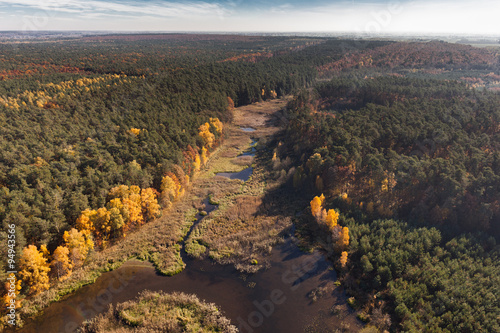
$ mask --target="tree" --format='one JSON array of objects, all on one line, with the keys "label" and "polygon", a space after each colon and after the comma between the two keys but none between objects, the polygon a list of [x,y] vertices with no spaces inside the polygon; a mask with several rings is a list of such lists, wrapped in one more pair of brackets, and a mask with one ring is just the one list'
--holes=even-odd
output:
[{"label": "tree", "polygon": [[322,191],[324,187],[324,183],[322,177],[318,175],[316,176],[315,185],[316,189],[321,192]]},{"label": "tree", "polygon": [[181,186],[177,178],[174,174],[170,173],[169,173],[163,177],[161,187],[161,194],[163,199],[167,202],[167,206],[171,203],[175,201],[178,197],[181,191]]},{"label": "tree", "polygon": [[228,106],[228,111],[233,111],[235,107],[235,104],[232,98],[228,96],[227,98]]},{"label": "tree", "polygon": [[196,153],[193,163],[193,168],[195,172],[196,172],[200,171],[201,163],[200,155],[197,153]]},{"label": "tree", "polygon": [[91,209],[87,209],[82,212],[80,216],[77,220],[75,224],[76,228],[80,231],[83,231],[89,234],[93,233],[95,229],[95,227],[93,221],[93,217],[96,213],[96,211]]},{"label": "tree", "polygon": [[100,207],[92,217],[93,219],[93,223],[95,228],[94,233],[95,238],[104,245],[109,240],[112,229],[110,221],[110,212],[104,207]]},{"label": "tree", "polygon": [[155,190],[151,188],[142,189],[141,193],[141,197],[142,213],[145,220],[148,221],[156,218],[161,215],[161,208],[157,201],[157,196],[156,198]]},{"label": "tree", "polygon": [[222,122],[217,118],[210,118],[210,124],[215,128],[216,132],[218,135],[222,134],[223,126]]},{"label": "tree", "polygon": [[338,220],[339,216],[339,212],[338,214],[334,209],[329,209],[327,214],[326,217],[325,222],[329,229],[329,230],[333,230],[337,225]]},{"label": "tree", "polygon": [[340,261],[342,267],[345,267],[347,262],[348,253],[345,251],[344,250],[341,254]]},{"label": "tree", "polygon": [[65,231],[63,237],[66,246],[69,250],[69,256],[72,262],[74,269],[82,266],[90,251],[90,250],[94,248],[94,244],[89,234],[72,228],[70,231]]},{"label": "tree", "polygon": [[127,197],[123,198],[123,204],[125,208],[129,214],[129,220],[126,225],[127,229],[134,225],[142,225],[144,220],[142,212],[140,189],[138,186],[132,185],[130,188],[129,193]]},{"label": "tree", "polygon": [[325,198],[323,194],[320,195],[322,196],[315,196],[311,202],[310,201],[312,215],[317,218],[321,217],[322,205]]},{"label": "tree", "polygon": [[73,264],[69,256],[69,251],[68,247],[64,246],[58,246],[54,252],[52,256],[51,267],[52,267],[51,272],[61,281],[67,278],[72,272]]},{"label": "tree", "polygon": [[348,227],[343,227],[341,230],[339,240],[338,238],[337,244],[340,249],[346,249],[349,244],[349,232]]},{"label": "tree", "polygon": [[207,121],[199,127],[199,135],[201,138],[204,146],[208,148],[212,147],[213,144],[215,139],[215,135],[214,134],[210,132],[210,125]]},{"label": "tree", "polygon": [[201,163],[204,167],[205,166],[208,160],[208,156],[207,149],[204,147],[202,147],[201,150],[201,156],[200,154]]},{"label": "tree", "polygon": [[28,247],[23,248],[20,260],[20,276],[24,284],[28,289],[28,294],[37,294],[49,288],[50,287],[48,274],[50,270],[48,263],[42,252],[38,251],[37,247],[33,245],[29,245]]}]

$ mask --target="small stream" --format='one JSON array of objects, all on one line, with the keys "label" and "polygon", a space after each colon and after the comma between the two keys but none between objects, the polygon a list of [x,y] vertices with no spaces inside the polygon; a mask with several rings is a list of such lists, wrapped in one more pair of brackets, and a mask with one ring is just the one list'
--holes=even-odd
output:
[{"label": "small stream", "polygon": [[244,152],[237,157],[250,156],[255,156],[257,149],[256,151],[256,146],[258,141],[252,138],[252,141],[250,145],[250,149]]}]

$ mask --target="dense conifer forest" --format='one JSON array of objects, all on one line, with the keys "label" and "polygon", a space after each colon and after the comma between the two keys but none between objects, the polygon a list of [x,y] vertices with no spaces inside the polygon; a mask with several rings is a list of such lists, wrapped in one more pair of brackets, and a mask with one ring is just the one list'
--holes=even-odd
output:
[{"label": "dense conifer forest", "polygon": [[[338,233],[326,219],[317,218],[315,203],[311,202],[312,217],[303,221],[299,233],[331,254],[335,261],[340,259],[343,283],[352,295],[351,302],[360,312],[359,317],[381,329],[411,332],[491,332],[499,331],[498,306],[500,265],[498,241],[500,226],[498,183],[500,168],[498,125],[500,100],[498,93],[473,89],[465,82],[423,78],[409,78],[374,74],[370,76],[347,72],[300,94],[290,103],[286,113],[289,123],[277,156],[299,161],[290,185],[301,191],[308,190],[311,196],[324,194],[323,207],[337,210],[339,224],[349,229],[348,245],[339,249]],[[347,260],[335,253],[346,249]],[[391,314],[392,321],[380,314],[385,312]]]}]

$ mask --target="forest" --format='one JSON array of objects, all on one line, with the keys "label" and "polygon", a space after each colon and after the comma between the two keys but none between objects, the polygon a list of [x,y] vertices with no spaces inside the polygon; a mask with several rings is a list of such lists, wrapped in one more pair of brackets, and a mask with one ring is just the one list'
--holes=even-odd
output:
[{"label": "forest", "polygon": [[[488,90],[479,91],[462,82],[430,78],[412,78],[389,75],[367,75],[346,71],[329,81],[316,84],[312,90],[302,92],[290,102],[285,113],[288,123],[277,153],[278,158],[290,158],[296,162],[294,175],[289,184],[301,193],[311,193],[310,213],[300,224],[299,232],[306,241],[322,248],[337,262],[352,305],[360,311],[357,317],[380,329],[410,332],[493,332],[500,329],[498,318],[499,252],[498,243],[500,226],[498,182],[500,170],[499,157],[499,94]],[[385,317],[381,313],[391,313],[391,318]]]},{"label": "forest", "polygon": [[[158,217],[185,193],[190,181],[225,138],[225,126],[232,122],[234,107],[294,95],[281,114],[283,129],[277,140],[272,164],[285,177],[284,188],[302,199],[304,212],[295,220],[296,234],[304,247],[321,248],[336,265],[340,279],[359,318],[380,330],[415,332],[500,332],[498,297],[500,282],[499,248],[500,226],[500,58],[497,51],[437,41],[423,42],[365,41],[321,37],[295,37],[158,34],[89,36],[46,42],[0,43],[0,242],[5,243],[15,234],[16,248],[1,247],[0,254],[18,264],[20,278],[16,286],[17,299],[32,298],[68,277],[72,271],[84,266],[92,252],[101,251]],[[0,267],[0,277],[6,282],[9,260]],[[6,288],[0,294],[5,302],[11,302]]]}]

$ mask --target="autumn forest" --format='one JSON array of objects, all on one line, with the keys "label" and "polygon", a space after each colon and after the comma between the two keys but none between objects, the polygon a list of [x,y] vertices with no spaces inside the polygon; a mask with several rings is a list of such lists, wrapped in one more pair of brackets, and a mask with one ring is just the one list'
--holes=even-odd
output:
[{"label": "autumn forest", "polygon": [[[18,327],[43,313],[45,308],[133,258],[153,262],[159,274],[174,275],[186,268],[187,257],[229,265],[246,274],[258,274],[268,268],[260,264],[279,243],[291,236],[303,252],[320,253],[336,273],[335,283],[345,299],[347,312],[359,326],[337,326],[337,332],[500,332],[500,49],[437,41],[352,40],[322,37],[168,34],[91,36],[0,43],[0,236],[2,304],[15,304]],[[283,106],[261,126],[276,126],[276,131],[255,140],[252,181],[229,180],[225,186],[241,186],[246,197],[233,194],[223,196],[216,181],[207,187],[208,203],[226,215],[211,226],[195,228],[196,219],[172,229],[163,226],[158,240],[129,251],[124,243],[152,223],[174,220],[173,214],[188,214],[180,207],[191,198],[196,179],[207,177],[234,138],[234,122],[241,107],[281,101]],[[235,318],[221,318],[216,307],[184,294],[144,294],[139,296],[151,302],[160,299],[172,320],[171,332],[237,332]],[[123,313],[145,311],[142,303],[123,303],[104,316],[79,328],[80,332],[105,332],[114,326],[143,327]],[[226,228],[236,235],[247,228],[269,244],[259,248],[248,234],[220,245],[216,241]],[[277,219],[275,230],[251,226],[250,220],[266,215]],[[175,317],[179,306],[196,310],[186,323]],[[203,225],[209,204],[196,211]],[[9,328],[9,317],[2,313],[0,328]],[[14,288],[9,285],[10,271],[18,271]],[[232,207],[240,207],[236,218],[228,217]],[[225,165],[213,173],[236,169]],[[307,332],[334,331],[329,327]],[[239,248],[252,248],[248,256]],[[126,252],[112,252],[124,246]]]}]

